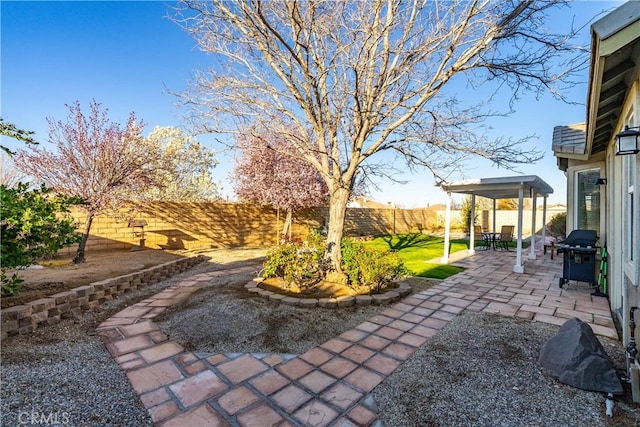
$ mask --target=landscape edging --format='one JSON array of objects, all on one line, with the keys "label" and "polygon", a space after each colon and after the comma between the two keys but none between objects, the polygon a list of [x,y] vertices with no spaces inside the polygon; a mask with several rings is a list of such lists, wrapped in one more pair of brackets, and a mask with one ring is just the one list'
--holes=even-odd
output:
[{"label": "landscape edging", "polygon": [[1,330],[2,339],[15,335],[27,334],[41,327],[57,323],[62,319],[74,317],[84,311],[90,310],[107,301],[134,290],[157,283],[174,275],[185,271],[206,260],[205,256],[199,255],[171,261],[132,273],[84,285],[24,304],[3,309],[0,314]]},{"label": "landscape edging", "polygon": [[304,307],[314,307],[318,306],[326,308],[330,308],[345,307],[357,305],[380,305],[392,303],[411,293],[411,288],[409,284],[402,282],[397,282],[398,287],[381,294],[350,296],[345,296],[334,298],[299,298],[287,296],[260,288],[259,285],[264,279],[259,277],[254,279],[246,284],[245,287],[248,291],[280,304]]}]

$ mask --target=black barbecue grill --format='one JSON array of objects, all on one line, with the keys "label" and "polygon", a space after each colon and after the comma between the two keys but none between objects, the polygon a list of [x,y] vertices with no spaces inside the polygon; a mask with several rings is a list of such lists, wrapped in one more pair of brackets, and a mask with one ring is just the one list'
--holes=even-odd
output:
[{"label": "black barbecue grill", "polygon": [[573,230],[565,240],[560,242],[558,249],[558,253],[564,253],[563,268],[563,276],[559,280],[559,287],[561,288],[571,280],[575,281],[586,282],[596,288],[596,271],[595,273],[597,247],[596,242],[598,238],[595,230]]}]

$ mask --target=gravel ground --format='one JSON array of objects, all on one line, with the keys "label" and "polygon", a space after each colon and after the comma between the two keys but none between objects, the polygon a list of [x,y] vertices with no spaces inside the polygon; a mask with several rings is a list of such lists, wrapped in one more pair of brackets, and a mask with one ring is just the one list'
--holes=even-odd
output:
[{"label": "gravel ground", "polygon": [[[616,426],[637,425],[638,417],[622,410],[622,405],[616,405],[616,417],[611,421],[605,420],[603,399],[600,394],[586,392],[562,385],[544,375],[536,363],[541,344],[557,331],[557,327],[486,314],[469,314],[457,318],[430,340],[373,392],[384,426],[542,426]],[[2,342],[1,403],[2,425],[38,424],[30,419],[34,413],[40,419],[57,420],[59,425],[84,426],[151,426],[150,420],[124,375],[110,358],[102,343],[95,335],[96,325],[116,312],[192,274],[223,268],[219,265],[204,263],[179,276],[105,304],[98,311],[39,330],[28,336],[12,337]],[[241,287],[252,277],[250,276],[219,279],[158,320],[163,330],[188,349],[200,352],[270,352],[301,353],[358,324],[378,311],[381,307],[364,307],[347,310],[303,309],[275,305],[269,301],[246,293]],[[601,340],[619,366],[624,362],[621,346]]]},{"label": "gravel ground", "polygon": [[300,354],[360,324],[386,307],[370,306],[348,307],[339,310],[327,308],[299,308],[280,304],[247,292],[244,285],[253,278],[250,274],[231,279],[218,281],[212,286],[202,290],[183,303],[173,307],[156,319],[156,323],[171,339],[190,351],[208,353],[231,353],[246,352],[253,353],[272,352],[290,354]]},{"label": "gravel ground", "polygon": [[[241,261],[225,265],[203,263],[186,272],[147,288],[126,294],[103,305],[99,309],[84,314],[78,318],[65,320],[55,325],[39,329],[28,335],[16,336],[3,340],[1,344],[0,397],[0,426],[36,425],[103,426],[152,426],[151,420],[125,376],[94,332],[97,325],[117,312],[132,304],[152,295],[192,274],[243,265]],[[252,253],[247,253],[234,257],[224,257],[229,261],[236,261]]]},{"label": "gravel ground", "polygon": [[[380,414],[380,419],[385,426],[547,426],[579,426],[636,425],[636,419],[617,406],[613,420],[607,420],[604,414],[604,399],[601,393],[588,392],[564,385],[546,375],[537,363],[540,348],[547,339],[556,334],[558,327],[490,314],[469,313],[456,318],[418,350],[415,354],[373,392]],[[612,341],[602,338],[601,342],[610,356],[615,357],[620,367],[624,361],[621,347]]]}]

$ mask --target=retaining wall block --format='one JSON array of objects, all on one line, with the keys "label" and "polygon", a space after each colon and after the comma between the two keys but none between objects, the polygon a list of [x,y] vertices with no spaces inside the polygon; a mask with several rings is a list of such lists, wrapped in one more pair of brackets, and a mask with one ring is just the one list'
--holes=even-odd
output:
[{"label": "retaining wall block", "polygon": [[58,293],[51,296],[51,298],[55,299],[56,306],[67,303],[67,302],[72,300],[76,295],[77,294],[73,291],[65,291]]},{"label": "retaining wall block", "polygon": [[75,294],[76,292],[77,297],[83,297],[88,296],[92,292],[94,292],[94,289],[92,285],[84,285],[86,286],[82,286],[75,288],[74,287]]},{"label": "retaining wall block", "polygon": [[4,309],[0,312],[1,324],[1,335],[3,339],[10,336],[29,333],[37,328],[57,323],[61,320],[76,317],[84,311],[94,309],[104,302],[117,298],[118,294],[126,293],[143,286],[148,286],[170,277],[172,272],[184,271],[207,259],[204,255],[190,258],[184,258],[126,275],[104,280],[63,292],[22,305]]},{"label": "retaining wall block", "polygon": [[28,303],[25,305],[32,306],[33,313],[37,313],[42,312],[54,307],[56,303],[54,298],[43,298]]}]

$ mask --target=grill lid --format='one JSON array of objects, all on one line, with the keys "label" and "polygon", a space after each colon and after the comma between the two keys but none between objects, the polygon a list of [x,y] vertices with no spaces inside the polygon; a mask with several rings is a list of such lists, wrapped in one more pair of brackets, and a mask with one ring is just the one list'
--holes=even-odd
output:
[{"label": "grill lid", "polygon": [[598,238],[595,230],[582,230],[578,229],[572,231],[562,243],[566,245],[573,246],[594,246]]}]

